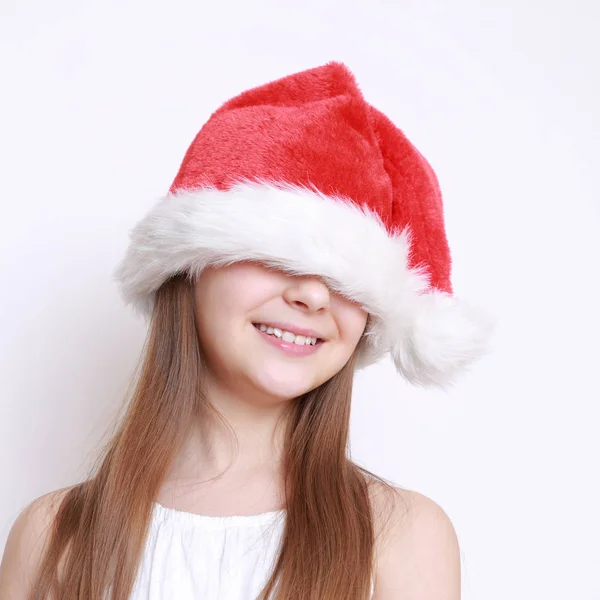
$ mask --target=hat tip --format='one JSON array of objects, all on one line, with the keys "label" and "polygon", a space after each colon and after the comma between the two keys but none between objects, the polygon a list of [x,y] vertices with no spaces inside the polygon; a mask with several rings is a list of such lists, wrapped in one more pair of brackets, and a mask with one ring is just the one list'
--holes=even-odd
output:
[{"label": "hat tip", "polygon": [[398,341],[392,344],[390,354],[397,371],[412,384],[424,387],[439,387],[445,389],[456,383],[457,379],[477,361],[488,353],[489,343],[495,329],[496,321],[490,314],[478,307],[443,292],[436,291],[421,296],[421,302],[410,326],[404,329],[404,334]]}]

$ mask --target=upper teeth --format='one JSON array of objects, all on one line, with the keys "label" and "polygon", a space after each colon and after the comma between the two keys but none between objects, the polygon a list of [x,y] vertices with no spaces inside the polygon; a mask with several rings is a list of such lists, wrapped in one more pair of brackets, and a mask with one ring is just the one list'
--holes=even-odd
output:
[{"label": "upper teeth", "polygon": [[315,345],[318,338],[300,335],[296,335],[291,332],[261,324],[254,325],[263,332],[273,335],[287,342],[292,342],[298,345]]}]

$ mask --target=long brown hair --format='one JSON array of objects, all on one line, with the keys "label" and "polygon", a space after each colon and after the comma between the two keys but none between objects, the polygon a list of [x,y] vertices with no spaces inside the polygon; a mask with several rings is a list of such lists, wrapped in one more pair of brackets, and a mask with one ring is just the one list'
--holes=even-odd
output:
[{"label": "long brown hair", "polygon": [[[126,600],[132,591],[144,547],[153,504],[168,469],[174,459],[193,419],[206,417],[208,411],[216,412],[203,394],[201,384],[205,366],[195,326],[193,288],[190,277],[182,273],[168,280],[158,291],[142,357],[132,381],[130,401],[112,436],[87,479],[66,492],[54,519],[47,547],[29,600],[43,600],[50,597],[62,600]],[[271,576],[258,600],[367,600],[374,570],[376,532],[370,484],[376,481],[393,493],[394,489],[388,482],[352,462],[348,456],[349,423],[356,351],[345,366],[327,382],[289,404],[284,444],[284,466],[286,517],[280,552]]]}]

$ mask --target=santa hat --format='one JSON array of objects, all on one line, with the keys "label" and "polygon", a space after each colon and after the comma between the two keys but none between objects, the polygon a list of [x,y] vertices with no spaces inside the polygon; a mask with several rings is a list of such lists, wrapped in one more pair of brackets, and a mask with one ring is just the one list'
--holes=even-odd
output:
[{"label": "santa hat", "polygon": [[167,195],[159,201],[130,233],[130,245],[116,273],[124,300],[149,317],[152,311],[155,291],[173,274],[185,272],[194,277],[209,265],[220,266],[243,260],[258,261],[296,275],[319,275],[337,292],[361,304],[370,315],[356,365],[359,370],[389,353],[398,371],[412,384],[445,386],[484,353],[493,323],[483,312],[454,297],[450,278],[451,258],[444,226],[442,199],[438,181],[430,165],[399,128],[365,100],[350,70],[338,61],[323,66],[297,73],[249,90],[230,100],[214,112],[192,141]]}]

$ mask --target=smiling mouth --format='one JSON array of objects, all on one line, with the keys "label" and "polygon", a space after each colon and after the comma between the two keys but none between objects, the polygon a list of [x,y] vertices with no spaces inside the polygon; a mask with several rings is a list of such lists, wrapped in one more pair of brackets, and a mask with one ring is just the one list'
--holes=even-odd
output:
[{"label": "smiling mouth", "polygon": [[[263,331],[261,328],[261,323],[251,323],[258,331],[262,333],[279,339],[283,342],[282,335],[288,333],[295,335],[297,335],[292,333],[294,332],[290,332],[283,330],[277,330],[282,332],[281,336],[273,333],[267,333],[266,329]],[[307,345],[312,347],[317,346],[323,343],[325,341],[321,338],[317,337],[312,337],[311,340],[313,339],[317,341],[315,343],[301,344],[296,344],[299,346]],[[308,339],[308,336],[302,336],[306,339]],[[291,341],[287,343],[296,343]]]}]

